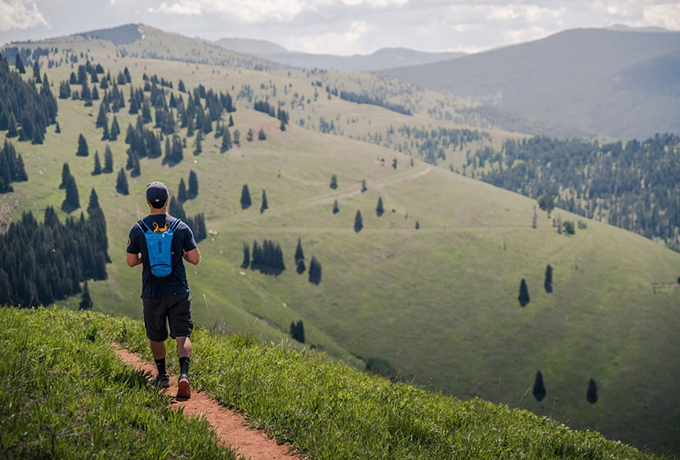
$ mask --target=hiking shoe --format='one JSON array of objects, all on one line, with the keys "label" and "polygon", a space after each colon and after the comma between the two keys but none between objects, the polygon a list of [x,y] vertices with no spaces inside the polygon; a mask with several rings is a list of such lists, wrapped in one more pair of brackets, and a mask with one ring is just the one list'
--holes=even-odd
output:
[{"label": "hiking shoe", "polygon": [[187,374],[180,374],[178,381],[178,387],[177,398],[188,399],[191,397],[190,387],[190,383],[189,378]]},{"label": "hiking shoe", "polygon": [[155,377],[151,380],[151,384],[156,387],[159,388],[168,388],[170,385],[170,379],[168,374],[162,374],[164,375],[159,375]]}]

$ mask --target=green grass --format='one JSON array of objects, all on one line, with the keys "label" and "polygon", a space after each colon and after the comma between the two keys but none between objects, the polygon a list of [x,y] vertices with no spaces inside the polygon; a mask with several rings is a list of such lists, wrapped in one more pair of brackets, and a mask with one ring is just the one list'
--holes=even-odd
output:
[{"label": "green grass", "polygon": [[7,458],[130,458],[148,459],[169,458],[215,458],[236,459],[235,452],[218,446],[216,437],[206,421],[186,417],[168,407],[169,399],[148,385],[145,375],[121,363],[108,343],[111,337],[104,337],[99,329],[106,322],[100,314],[75,314],[53,309],[27,310],[0,307],[0,343],[4,352],[0,367],[0,448]]},{"label": "green grass", "polygon": [[[192,374],[195,388],[205,390],[223,404],[244,413],[252,425],[270,432],[281,442],[289,442],[310,459],[450,459],[656,459],[591,431],[572,431],[560,423],[520,410],[513,410],[478,399],[463,401],[361,373],[313,352],[301,353],[286,346],[261,344],[248,335],[217,335],[198,327],[193,336]],[[4,308],[0,310],[0,330],[7,358],[2,383],[3,447],[13,454],[41,457],[53,452],[56,457],[82,456],[101,457],[173,458],[228,455],[218,450],[204,423],[185,419],[165,406],[166,400],[147,388],[140,375],[119,363],[107,343],[116,340],[149,357],[142,323],[126,318],[53,309],[19,310]],[[19,440],[25,429],[33,435]]]},{"label": "green grass", "polygon": [[[192,168],[199,176],[199,197],[184,204],[189,215],[204,211],[208,229],[218,233],[200,244],[203,263],[188,269],[196,322],[216,329],[247,332],[266,342],[279,343],[287,338],[290,321],[304,320],[307,342],[360,369],[368,358],[386,358],[404,380],[463,398],[479,397],[561,420],[576,429],[595,428],[609,437],[658,451],[680,451],[680,394],[677,390],[678,367],[672,357],[680,354],[680,287],[677,283],[680,256],[642,237],[592,221],[572,237],[557,235],[542,212],[537,230],[531,228],[534,201],[423,163],[378,146],[290,126],[283,134],[276,120],[249,109],[247,101],[239,100],[234,120],[241,133],[242,147],[220,155],[219,142],[209,135],[198,158],[185,151],[185,160],[174,168],[161,165],[161,160],[142,160],[142,176],[129,180],[131,196],[115,194],[115,174],[91,177],[94,150],[104,153],[101,131],[93,128],[99,106],[59,100],[60,135],[48,134],[45,146],[15,144],[26,164],[30,182],[15,184],[15,193],[0,196],[1,214],[18,219],[22,211],[32,210],[40,219],[47,205],[59,207],[65,195],[58,189],[62,164],[67,161],[77,181],[84,208],[91,188],[95,186],[107,218],[112,264],[108,265],[109,280],[89,284],[96,310],[141,318],[140,270],[126,267],[124,249],[130,225],[145,214],[144,185],[153,180],[165,180],[173,194]],[[281,96],[285,85],[312,97],[314,76],[298,71],[257,72],[245,69],[115,57],[115,49],[84,41],[72,45],[87,50],[113,74],[127,65],[138,87],[143,73],[184,80],[189,89],[199,84],[234,94],[248,83],[262,99],[272,89],[259,90],[261,84],[275,83]],[[291,118],[340,115],[341,120],[358,118],[352,129],[365,133],[399,124],[409,119],[380,108],[325,99],[322,92],[318,102],[291,113]],[[279,278],[241,269],[242,244],[266,238],[280,242],[289,268]],[[308,261],[315,255],[323,264],[323,281],[316,287],[294,272],[293,254],[299,236]],[[548,397],[540,404],[530,392],[537,369],[543,372]],[[521,278],[527,279],[532,302],[522,310],[516,299]],[[90,143],[90,158],[75,158],[77,136],[82,132]],[[112,144],[116,172],[125,162],[125,145],[121,139]],[[238,202],[243,184],[247,182],[255,205],[242,212]],[[554,294],[543,291],[543,276],[547,263],[554,267]],[[600,400],[593,406],[585,398],[589,378],[597,380]],[[267,142],[244,142],[247,128],[267,130]],[[68,65],[47,70],[55,86],[72,72]],[[364,214],[364,230],[357,235],[352,228],[357,208]],[[270,210],[258,213],[261,190],[266,188]],[[374,212],[379,195],[385,203],[386,214],[378,219]],[[117,116],[123,132],[133,118],[123,111]],[[415,124],[438,123],[422,114],[412,117]],[[337,73],[353,91],[356,77]],[[556,209],[564,221],[584,219]],[[329,189],[331,174],[338,174],[338,190]],[[340,214],[331,214],[334,199],[339,201]],[[78,297],[62,302],[77,309]],[[365,177],[369,191],[357,193]],[[398,157],[398,170],[390,168],[392,157]],[[493,133],[494,144],[508,134]],[[435,95],[423,92],[423,105]]]}]

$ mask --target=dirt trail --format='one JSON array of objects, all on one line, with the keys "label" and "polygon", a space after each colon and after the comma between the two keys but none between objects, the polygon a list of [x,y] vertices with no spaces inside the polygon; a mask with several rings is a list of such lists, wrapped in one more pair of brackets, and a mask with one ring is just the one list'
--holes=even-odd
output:
[{"label": "dirt trail", "polygon": [[[243,416],[222,406],[215,400],[204,393],[193,390],[191,398],[187,400],[176,399],[174,396],[177,392],[177,376],[171,375],[170,386],[167,393],[173,396],[171,406],[174,410],[182,407],[185,415],[205,418],[215,431],[221,443],[226,446],[237,449],[240,455],[252,460],[300,460],[300,458],[289,453],[288,447],[284,445],[278,445],[276,441],[268,437],[264,432],[250,429],[246,426],[246,422]],[[122,361],[138,370],[147,371],[155,375],[157,371],[154,365],[144,361],[137,355],[125,349],[115,346],[115,350]]]}]

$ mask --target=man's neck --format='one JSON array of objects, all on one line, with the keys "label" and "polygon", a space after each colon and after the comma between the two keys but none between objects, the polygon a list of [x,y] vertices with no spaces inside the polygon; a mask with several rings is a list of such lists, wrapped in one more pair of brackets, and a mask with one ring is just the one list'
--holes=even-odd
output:
[{"label": "man's neck", "polygon": [[158,209],[151,207],[150,206],[150,210],[149,215],[163,215],[167,214],[167,207],[163,206],[165,207]]}]

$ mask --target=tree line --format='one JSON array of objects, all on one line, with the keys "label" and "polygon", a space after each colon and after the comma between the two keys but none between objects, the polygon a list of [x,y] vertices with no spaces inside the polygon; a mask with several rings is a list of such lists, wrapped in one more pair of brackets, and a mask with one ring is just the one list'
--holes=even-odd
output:
[{"label": "tree line", "polygon": [[30,211],[23,213],[21,219],[12,223],[6,233],[0,235],[0,305],[15,305],[23,307],[32,307],[50,304],[81,292],[80,283],[88,279],[103,280],[107,278],[106,265],[109,260],[105,216],[99,205],[96,193],[93,188],[87,210],[88,220],[82,211],[78,219],[69,216],[63,224],[52,206],[45,209],[43,222],[39,223]]},{"label": "tree line", "polygon": [[545,137],[538,137],[517,141],[507,140],[499,153],[489,149],[480,150],[468,158],[467,166],[473,170],[484,168],[478,177],[491,184],[535,198],[546,196],[554,197],[555,205],[571,212],[590,218],[594,218],[648,237],[663,240],[671,249],[680,250],[680,181],[680,136],[672,134],[659,134],[642,142],[636,140],[603,144],[581,140],[561,140]]}]

